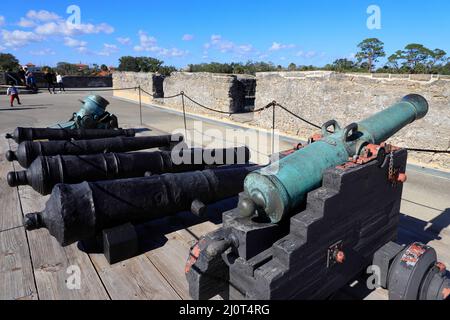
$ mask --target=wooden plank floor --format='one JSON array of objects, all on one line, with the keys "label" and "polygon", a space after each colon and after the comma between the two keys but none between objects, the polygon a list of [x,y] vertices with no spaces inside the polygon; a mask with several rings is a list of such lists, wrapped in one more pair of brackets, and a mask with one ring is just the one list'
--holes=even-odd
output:
[{"label": "wooden plank floor", "polygon": [[[159,220],[140,226],[142,233],[148,234],[144,243],[147,252],[139,256],[111,266],[101,254],[87,252],[77,244],[62,248],[54,238],[45,230],[26,232],[20,227],[24,213],[42,210],[48,197],[42,197],[29,187],[9,188],[5,179],[7,172],[14,169],[12,164],[0,157],[0,194],[1,206],[0,213],[0,299],[112,299],[116,300],[133,299],[189,299],[188,286],[184,274],[184,266],[190,247],[199,237],[221,226],[216,222],[203,222],[188,214],[180,214],[176,216]],[[450,231],[447,227],[437,231],[432,228],[426,229],[427,224],[420,219],[404,216],[399,231],[399,243],[407,243],[418,240],[431,244],[437,250],[440,260],[450,266]],[[360,280],[357,284],[344,288],[336,295],[336,299],[387,299],[387,292],[383,290],[368,292],[364,288],[364,280]],[[80,288],[69,288],[68,282],[75,267],[81,271]],[[0,139],[0,153],[2,156],[9,147],[5,139]],[[219,215],[218,209],[213,207],[213,215]],[[13,164],[19,169],[18,164]]]}]

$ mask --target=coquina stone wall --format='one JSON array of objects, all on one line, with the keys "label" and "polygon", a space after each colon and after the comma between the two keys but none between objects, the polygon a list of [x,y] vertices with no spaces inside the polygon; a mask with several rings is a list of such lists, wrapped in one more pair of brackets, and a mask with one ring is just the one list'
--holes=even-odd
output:
[{"label": "coquina stone wall", "polygon": [[[300,116],[320,125],[331,119],[336,119],[343,127],[351,123],[365,118],[400,100],[404,96],[411,93],[421,94],[429,101],[430,109],[426,117],[408,126],[391,138],[390,142],[396,145],[405,147],[450,150],[450,77],[446,76],[420,75],[394,75],[342,74],[330,72],[278,72],[274,73],[257,73],[256,108],[261,107],[274,100]],[[279,108],[276,112],[276,128],[284,132],[305,138],[311,135],[316,129],[295,118]],[[449,155],[410,152],[410,161],[429,166],[450,169],[450,159]],[[255,115],[252,124],[260,127],[271,128],[272,118],[272,110],[267,110]]]},{"label": "coquina stone wall", "polygon": [[[429,101],[430,109],[426,117],[406,127],[388,141],[402,147],[450,150],[450,76],[423,75],[351,74],[317,71],[315,72],[289,72],[257,73],[256,78],[256,108],[260,108],[275,100],[293,112],[319,125],[331,119],[336,119],[343,127],[351,123],[365,118],[397,102],[404,96],[411,93],[421,94]],[[242,78],[234,75],[177,72],[163,79],[163,93],[165,97],[177,94],[183,91],[190,97],[210,108],[228,112],[243,111],[246,105],[245,98],[249,96],[249,83],[254,86],[254,79],[250,76]],[[276,110],[276,128],[282,133],[290,134],[304,140],[319,130],[293,117],[281,109]],[[113,76],[113,88],[133,87],[139,85],[147,92],[154,87],[154,75],[128,72],[116,72]],[[450,170],[450,156],[446,154],[420,153],[410,152],[409,159],[411,163]],[[267,129],[272,129],[272,110],[269,109],[245,118],[246,125]],[[212,112],[199,107],[185,98],[186,111],[191,113],[206,114],[211,117],[240,121],[238,116],[231,118],[226,115]],[[152,99],[143,94],[141,99],[145,103],[159,103],[171,108],[182,110],[181,97],[170,99]],[[114,91],[116,96],[137,100],[139,95],[134,91]]]},{"label": "coquina stone wall", "polygon": [[[225,112],[243,112],[245,105],[245,98],[247,94],[246,85],[241,79],[252,79],[251,75],[247,77],[232,75],[207,73],[203,73],[173,72],[171,76],[166,78],[164,82],[164,96],[167,97],[175,95],[183,91],[186,95],[204,106]],[[205,109],[185,98],[186,111],[197,113],[204,113],[219,116],[219,114]],[[182,108],[182,99],[168,99],[164,98],[164,104],[180,109]]]},{"label": "coquina stone wall", "polygon": [[[142,90],[143,90],[155,96],[153,97],[142,92],[141,98],[143,103],[151,103],[155,102],[155,99],[162,98],[164,95],[163,86],[164,76],[155,73],[133,72],[125,72],[115,71],[112,76],[113,82],[113,88],[117,89],[126,88],[131,88],[141,86]],[[114,91],[114,95],[123,98],[135,100],[137,101],[139,99],[139,95],[138,90],[117,90],[119,91]]]}]

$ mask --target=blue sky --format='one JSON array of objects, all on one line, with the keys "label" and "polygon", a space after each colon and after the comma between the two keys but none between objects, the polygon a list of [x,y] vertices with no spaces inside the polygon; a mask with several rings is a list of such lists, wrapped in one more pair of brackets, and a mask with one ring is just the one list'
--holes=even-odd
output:
[{"label": "blue sky", "polygon": [[[3,0],[0,9],[0,52],[12,52],[23,64],[29,62],[52,65],[60,61],[106,64],[115,66],[122,55],[153,56],[179,68],[194,63],[217,61],[222,62],[255,60],[271,61],[276,64],[286,65],[291,63],[321,66],[338,58],[350,58],[357,50],[356,45],[366,37],[376,37],[383,41],[388,54],[412,42],[421,43],[431,49],[440,48],[450,53],[450,0],[413,0],[403,1],[375,0],[309,1],[293,0],[289,1],[277,0],[177,1],[132,1],[93,1],[77,0],[63,1]],[[366,22],[370,15],[366,12],[370,5],[378,5],[381,13],[381,29],[368,29]],[[80,7],[81,19],[76,28],[68,28],[66,21],[70,15],[66,11],[71,4]]]}]

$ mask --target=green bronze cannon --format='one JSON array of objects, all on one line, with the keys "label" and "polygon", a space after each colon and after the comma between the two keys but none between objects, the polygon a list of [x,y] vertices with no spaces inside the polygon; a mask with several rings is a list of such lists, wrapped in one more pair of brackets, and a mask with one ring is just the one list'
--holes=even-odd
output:
[{"label": "green bronze cannon", "polygon": [[68,122],[54,125],[50,128],[75,129],[114,129],[118,128],[118,120],[116,116],[106,111],[106,107],[110,104],[107,100],[98,95],[91,95],[80,101],[83,105],[78,112],[74,113]]},{"label": "green bronze cannon", "polygon": [[[425,116],[428,111],[428,104],[425,98],[415,93],[404,97],[401,101],[386,109],[358,123],[353,123],[342,130],[334,119],[322,125],[322,139],[299,150],[275,163],[260,170],[250,173],[245,180],[244,189],[249,198],[243,199],[239,206],[243,215],[251,216],[256,212],[270,219],[271,223],[278,223],[301,203],[307,193],[317,188],[321,185],[324,171],[328,168],[344,164],[350,157],[361,155],[369,144],[380,144],[407,125]],[[328,132],[330,127],[334,128],[333,133]]]}]

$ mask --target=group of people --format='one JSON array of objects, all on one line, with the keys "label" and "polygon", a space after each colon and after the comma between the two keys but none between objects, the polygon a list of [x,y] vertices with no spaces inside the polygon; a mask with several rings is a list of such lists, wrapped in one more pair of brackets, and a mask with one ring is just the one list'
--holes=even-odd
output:
[{"label": "group of people", "polygon": [[61,74],[57,73],[56,74],[50,70],[46,69],[44,73],[45,79],[47,83],[47,88],[50,94],[55,94],[55,80],[60,92],[63,91],[65,92],[65,88],[63,82],[63,78]]},{"label": "group of people", "polygon": [[[44,72],[44,77],[47,84],[47,88],[50,94],[56,94],[55,88],[56,90],[55,81],[59,89],[59,92],[65,91],[62,74],[55,73],[47,68]],[[21,82],[30,90],[34,92],[38,92],[38,89],[35,76],[33,72],[29,70],[26,65],[19,70],[18,75]],[[7,89],[7,96],[9,96],[10,102],[10,106],[13,107],[14,101],[17,100],[18,104],[21,105],[18,89],[13,81],[11,81],[9,86]]]}]

